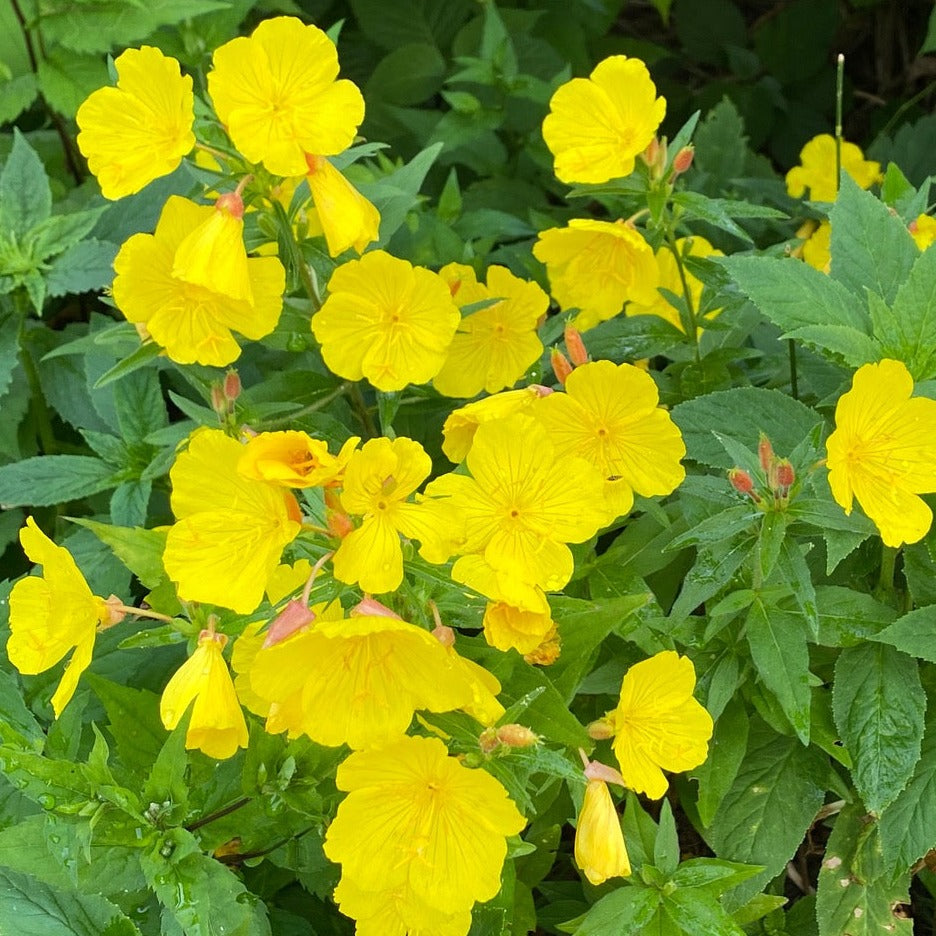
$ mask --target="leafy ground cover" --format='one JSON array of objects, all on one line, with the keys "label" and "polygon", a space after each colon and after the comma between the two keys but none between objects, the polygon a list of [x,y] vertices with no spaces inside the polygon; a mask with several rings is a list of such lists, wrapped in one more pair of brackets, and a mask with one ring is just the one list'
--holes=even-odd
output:
[{"label": "leafy ground cover", "polygon": [[936,249],[931,205],[930,8],[922,4],[792,2],[763,11],[730,1],[510,3],[466,0],[280,4],[108,0],[36,7],[10,0],[0,52],[0,367],[0,531],[4,655],[0,681],[0,930],[54,934],[487,936],[524,933],[851,936],[933,932],[936,832],[936,729],[929,701],[936,662]]}]

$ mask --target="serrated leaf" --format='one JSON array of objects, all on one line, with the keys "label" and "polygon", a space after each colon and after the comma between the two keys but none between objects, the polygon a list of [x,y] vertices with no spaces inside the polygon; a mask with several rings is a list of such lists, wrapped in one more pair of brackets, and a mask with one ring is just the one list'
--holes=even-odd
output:
[{"label": "serrated leaf", "polygon": [[83,518],[69,518],[75,523],[90,530],[100,541],[106,544],[146,588],[154,589],[166,578],[162,560],[167,535],[165,530],[118,527]]},{"label": "serrated leaf", "polygon": [[894,801],[907,784],[919,759],[923,734],[926,696],[921,685],[917,661],[886,644],[868,643],[844,649],[836,662],[833,692],[833,712],[836,725],[853,760],[852,779],[868,811],[879,815],[884,808]]},{"label": "serrated leaf", "polygon": [[28,458],[8,465],[0,466],[0,502],[4,507],[19,506],[51,506],[83,498],[115,486],[112,467],[99,459],[87,456],[67,455],[52,455]]},{"label": "serrated leaf", "polygon": [[88,683],[103,705],[108,718],[108,728],[115,742],[118,756],[124,765],[142,778],[148,774],[166,739],[166,733],[159,718],[159,697],[151,691],[120,685],[89,672],[85,677]]},{"label": "serrated leaf", "polygon": [[904,615],[871,637],[872,640],[889,645],[913,657],[917,657],[932,663],[936,663],[936,607],[929,606],[916,609]]},{"label": "serrated leaf", "polygon": [[789,217],[785,213],[769,206],[752,204],[741,200],[712,198],[697,192],[684,191],[675,193],[672,197],[672,202],[684,209],[686,218],[693,218],[707,222],[750,243],[751,239],[750,235],[734,222],[733,218],[784,218]]},{"label": "serrated leaf", "polygon": [[692,935],[705,933],[709,936],[744,936],[743,931],[715,899],[703,890],[678,888],[671,893],[663,896],[662,905],[668,915],[680,928],[683,933]]},{"label": "serrated leaf", "polygon": [[797,618],[766,609],[762,601],[755,600],[745,621],[745,633],[755,667],[765,686],[777,699],[803,745],[809,743],[811,694],[809,678],[809,657],[805,633],[799,628]]},{"label": "serrated leaf", "polygon": [[25,110],[30,107],[37,97],[39,92],[36,76],[31,72],[13,78],[0,84],[0,123],[11,123]]},{"label": "serrated leaf", "polygon": [[830,276],[853,294],[860,301],[852,306],[857,311],[864,302],[866,288],[875,293],[889,304],[894,301],[899,287],[907,278],[920,253],[902,220],[890,214],[886,205],[871,194],[860,189],[851,177],[843,170],[838,197],[829,214],[831,226],[831,257]]},{"label": "serrated leaf", "polygon": [[878,936],[882,934],[911,936],[914,921],[894,914],[894,908],[909,901],[908,876],[884,862],[882,853],[878,824],[867,822],[859,806],[849,804],[838,816],[827,845],[819,877],[816,901],[816,912],[820,936]]},{"label": "serrated leaf", "polygon": [[52,49],[38,62],[37,75],[42,94],[50,107],[69,118],[73,118],[81,104],[93,91],[110,83],[106,62],[101,55],[79,55],[60,49]]},{"label": "serrated leaf", "polygon": [[699,547],[694,564],[685,576],[679,593],[670,611],[671,620],[678,622],[690,614],[699,606],[710,599],[729,583],[750,553],[753,541],[749,537],[738,540],[730,540],[717,544],[710,544]]},{"label": "serrated leaf", "polygon": [[92,239],[86,239],[67,249],[49,263],[45,278],[48,295],[56,296],[102,290],[109,286],[113,278],[113,261],[117,253],[117,247],[109,242]]},{"label": "serrated leaf", "polygon": [[755,865],[750,865],[713,858],[694,858],[682,862],[671,878],[672,882],[681,888],[697,888],[704,889],[713,897],[717,897],[743,881],[760,873],[764,869]]},{"label": "serrated leaf", "polygon": [[779,735],[756,718],[752,720],[747,752],[735,779],[704,835],[719,857],[748,864],[762,865],[765,870],[741,885],[729,896],[738,907],[755,894],[784,867],[799,845],[823,801],[827,768],[826,756],[811,747],[804,747],[797,739]]},{"label": "serrated leaf", "polygon": [[17,366],[19,357],[19,340],[20,314],[11,309],[0,309],[0,399],[4,396],[9,388],[13,378],[13,373]]},{"label": "serrated leaf", "polygon": [[38,258],[43,259],[59,253],[76,244],[90,232],[108,206],[101,204],[98,208],[53,215],[32,228],[29,237],[33,253]]},{"label": "serrated leaf", "polygon": [[728,703],[716,721],[707,759],[703,764],[691,771],[690,776],[698,780],[699,786],[697,806],[700,819],[705,827],[710,824],[722,800],[730,788],[738,772],[746,751],[749,727],[749,714],[739,698]]},{"label": "serrated leaf", "polygon": [[50,216],[52,200],[48,177],[41,160],[19,129],[14,129],[13,146],[0,174],[0,227],[18,238],[22,238],[28,232]]},{"label": "serrated leaf", "polygon": [[591,907],[580,923],[572,932],[577,936],[607,936],[611,933],[621,936],[637,936],[645,932],[644,928],[650,921],[656,912],[661,900],[660,892],[651,888],[630,886],[620,888],[602,898]]}]

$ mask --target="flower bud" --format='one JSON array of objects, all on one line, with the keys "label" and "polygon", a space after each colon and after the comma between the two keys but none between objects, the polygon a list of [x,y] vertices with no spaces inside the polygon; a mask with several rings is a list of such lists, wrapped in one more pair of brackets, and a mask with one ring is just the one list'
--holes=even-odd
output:
[{"label": "flower bud", "polygon": [[767,473],[775,458],[771,443],[768,437],[761,431],[758,446],[758,455],[761,468]]},{"label": "flower bud", "polygon": [[694,147],[691,145],[687,145],[680,150],[674,158],[672,166],[673,176],[684,173],[691,167],[694,156]]},{"label": "flower bud", "polygon": [[589,737],[595,740],[605,740],[614,737],[615,733],[613,722],[607,716],[590,723],[586,728]]},{"label": "flower bud", "polygon": [[776,479],[777,489],[780,494],[784,496],[788,493],[795,480],[795,471],[792,465],[788,459],[785,458],[778,461],[776,467]]},{"label": "flower bud", "polygon": [[600,779],[589,779],[576,829],[574,848],[575,861],[591,884],[598,885],[612,877],[626,877],[632,873],[628,857],[620,819],[605,781]]},{"label": "flower bud", "polygon": [[728,479],[734,489],[740,493],[745,495],[749,495],[753,498],[757,499],[753,480],[748,472],[743,469],[738,467],[734,467],[728,471]]},{"label": "flower bud", "polygon": [[385,617],[399,620],[403,620],[398,614],[388,607],[369,595],[365,595],[365,597],[353,607],[349,613],[352,616],[372,616]]},{"label": "flower bud", "polygon": [[455,631],[450,627],[440,623],[433,629],[432,634],[443,646],[448,647],[454,646],[455,640]]},{"label": "flower bud", "polygon": [[216,201],[215,205],[216,209],[238,219],[242,219],[244,214],[244,205],[243,200],[239,192],[233,192],[220,195]]},{"label": "flower bud", "polygon": [[533,746],[539,743],[540,739],[530,728],[519,724],[509,724],[498,727],[496,731],[496,735],[499,741],[505,746],[517,748],[524,748]]},{"label": "flower bud", "polygon": [[588,362],[589,357],[580,332],[572,326],[567,324],[564,330],[564,342],[571,361],[574,366],[579,366]]},{"label": "flower bud", "polygon": [[222,383],[215,383],[211,384],[210,393],[211,405],[213,410],[219,418],[223,421],[229,412],[228,402],[225,396]]},{"label": "flower bud", "polygon": [[236,370],[231,369],[226,372],[223,382],[223,393],[226,400],[231,403],[235,402],[239,397],[242,388],[240,379]]},{"label": "flower bud", "polygon": [[572,366],[566,357],[557,348],[552,348],[550,355],[550,360],[553,371],[560,384],[564,386],[567,378],[572,372]]},{"label": "flower bud", "polygon": [[126,615],[124,608],[124,604],[118,596],[111,594],[104,602],[107,609],[109,626],[113,626],[122,622]]},{"label": "flower bud", "polygon": [[499,747],[501,743],[497,736],[497,730],[492,727],[487,727],[479,736],[479,747],[484,754],[490,754]]},{"label": "flower bud", "polygon": [[315,621],[315,615],[305,603],[297,599],[293,599],[288,602],[283,610],[272,620],[262,647],[266,648],[275,645]]}]

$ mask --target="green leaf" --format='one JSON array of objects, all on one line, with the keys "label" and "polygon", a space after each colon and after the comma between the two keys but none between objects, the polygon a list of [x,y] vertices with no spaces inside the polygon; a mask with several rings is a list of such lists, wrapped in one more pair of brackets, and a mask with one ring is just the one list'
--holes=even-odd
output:
[{"label": "green leaf", "polygon": [[7,507],[28,505],[35,506],[49,506],[79,499],[114,487],[113,468],[101,460],[87,456],[67,455],[35,456],[0,468],[0,503]]},{"label": "green leaf", "polygon": [[0,399],[4,396],[9,388],[13,378],[13,373],[17,366],[19,357],[19,331],[21,315],[10,308],[0,308]]},{"label": "green leaf", "polygon": [[767,609],[761,600],[755,600],[745,621],[745,635],[751,650],[752,659],[760,677],[766,687],[777,699],[803,745],[809,743],[811,694],[809,678],[809,657],[805,634],[796,617]]},{"label": "green leaf", "polygon": [[418,104],[430,98],[441,88],[446,68],[445,60],[435,45],[421,42],[409,42],[396,48],[376,64],[364,91],[368,100],[385,101],[393,104],[405,106]]},{"label": "green leaf", "polygon": [[81,104],[93,91],[111,83],[105,59],[99,55],[80,55],[60,49],[53,49],[39,61],[37,72],[40,90],[50,107],[69,118],[73,118]]},{"label": "green leaf", "polygon": [[29,234],[29,241],[32,245],[32,250],[35,256],[42,259],[61,252],[81,241],[94,227],[108,205],[101,205],[95,209],[52,215],[33,227]]},{"label": "green leaf", "polygon": [[927,30],[921,47],[918,53],[919,57],[936,50],[936,8],[930,14],[928,21]]},{"label": "green leaf", "polygon": [[769,206],[759,205],[732,199],[712,198],[696,192],[684,191],[675,193],[672,197],[672,201],[684,210],[686,219],[696,219],[705,221],[746,241],[751,243],[751,236],[734,222],[733,218],[787,218],[785,213]]},{"label": "green leaf", "polygon": [[47,218],[51,211],[51,192],[47,175],[41,160],[19,129],[14,129],[13,146],[0,175],[0,228],[20,239]]},{"label": "green leaf", "polygon": [[744,936],[744,932],[714,898],[705,891],[691,888],[685,889],[677,889],[671,893],[663,896],[662,905],[669,916],[687,936],[696,936],[703,933],[709,936]]},{"label": "green leaf", "polygon": [[720,858],[763,866],[765,870],[741,885],[729,896],[738,907],[749,899],[782,870],[799,845],[823,802],[827,769],[827,757],[812,747],[805,747],[795,738],[779,735],[755,717],[752,722],[747,752],[736,777],[704,835]]},{"label": "green leaf", "polygon": [[166,735],[159,716],[159,697],[151,691],[120,685],[89,672],[85,678],[105,708],[108,720],[108,729],[116,744],[117,754],[124,765],[142,777],[148,775],[157,756],[165,743]]},{"label": "green leaf", "polygon": [[92,389],[100,389],[117,380],[145,366],[152,360],[160,355],[163,349],[155,341],[146,341],[95,380]]},{"label": "green leaf", "polygon": [[148,480],[131,480],[120,483],[111,496],[110,508],[111,520],[115,525],[126,527],[141,527],[145,524],[147,519],[149,502],[152,492],[152,482]]},{"label": "green leaf", "polygon": [[11,123],[25,110],[30,107],[37,97],[39,92],[36,76],[30,72],[15,77],[0,84],[0,123]]},{"label": "green leaf", "polygon": [[137,926],[111,902],[100,896],[51,886],[31,876],[0,867],[0,932],[15,933],[19,936],[141,936]]},{"label": "green leaf", "polygon": [[146,588],[154,589],[166,578],[162,562],[162,555],[165,549],[166,530],[119,527],[82,518],[68,518],[73,522],[91,531],[102,542],[106,544]]},{"label": "green leaf", "polygon": [[664,876],[669,877],[673,875],[679,865],[680,853],[679,842],[675,821],[669,800],[664,799],[661,808],[658,830],[654,845],[653,864]]},{"label": "green leaf", "polygon": [[111,284],[113,277],[113,261],[117,253],[117,247],[109,242],[87,239],[65,250],[50,263],[45,273],[47,291],[50,296],[62,296],[71,293],[79,293],[102,290]]},{"label": "green leaf", "polygon": [[760,873],[764,869],[758,866],[727,861],[716,858],[694,858],[682,862],[670,879],[680,888],[705,889],[711,897],[717,897],[744,881]]},{"label": "green leaf", "polygon": [[820,419],[817,413],[782,391],[751,387],[742,387],[712,393],[681,403],[673,408],[672,417],[681,430],[689,458],[711,467],[730,469],[735,463],[713,433],[719,432],[750,448],[756,446],[761,430],[769,437],[776,452],[783,454],[791,452],[807,437]]},{"label": "green leaf", "polygon": [[[848,174],[843,170],[838,197],[829,214],[831,225],[831,278],[845,287],[864,304],[865,290],[874,292],[890,305],[894,301],[899,287],[907,278],[920,253],[902,220],[892,215],[885,204],[871,194],[860,189]],[[857,311],[859,304],[855,303],[852,307]]]},{"label": "green leaf", "polygon": [[846,807],[838,816],[827,844],[819,876],[816,903],[816,912],[820,936],[878,936],[882,934],[912,936],[913,921],[895,913],[894,908],[909,901],[907,873],[889,866],[883,858],[878,824],[867,821],[860,808],[854,804]]},{"label": "green leaf", "polygon": [[682,586],[670,612],[670,618],[675,622],[681,621],[701,605],[717,594],[733,577],[750,553],[751,541],[746,538],[739,541],[731,540],[722,543],[702,546],[698,549],[695,562],[683,579]]},{"label": "green leaf", "polygon": [[872,640],[892,646],[906,654],[936,664],[936,607],[928,606],[907,613],[871,637]]},{"label": "green leaf", "polygon": [[729,97],[725,96],[716,106],[709,111],[698,127],[695,136],[696,152],[693,165],[695,169],[713,176],[724,184],[742,175],[744,171],[747,139],[744,135],[744,123],[737,109]]},{"label": "green leaf", "polygon": [[879,815],[886,806],[893,802],[910,779],[920,755],[926,699],[920,680],[917,661],[886,644],[869,643],[843,649],[836,663],[833,692],[833,712],[836,725],[853,760],[852,779],[868,811]]},{"label": "green leaf", "polygon": [[894,621],[896,613],[892,607],[881,603],[865,593],[838,586],[820,586],[816,591],[820,623],[818,641],[822,646],[837,647],[846,647],[862,644],[876,635]]},{"label": "green leaf", "polygon": [[644,928],[653,917],[660,903],[662,894],[655,889],[636,886],[626,886],[616,890],[597,901],[573,931],[576,936],[609,936],[613,933],[617,936],[637,936],[645,932]]},{"label": "green leaf", "polygon": [[709,826],[718,808],[734,781],[746,752],[749,728],[749,715],[745,706],[739,698],[728,703],[716,721],[707,759],[703,764],[693,770],[690,775],[699,781],[699,791],[697,805],[700,820],[704,826]]}]

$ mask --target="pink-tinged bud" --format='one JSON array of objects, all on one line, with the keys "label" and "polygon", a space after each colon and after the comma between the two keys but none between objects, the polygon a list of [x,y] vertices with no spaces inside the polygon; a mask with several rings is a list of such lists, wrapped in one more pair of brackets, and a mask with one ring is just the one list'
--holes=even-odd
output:
[{"label": "pink-tinged bud", "polygon": [[566,357],[557,348],[552,348],[550,356],[550,362],[555,375],[560,384],[564,386],[567,379],[573,370],[572,366]]},{"label": "pink-tinged bud", "polygon": [[104,602],[108,612],[108,622],[109,626],[117,625],[123,621],[126,616],[126,612],[122,601],[118,596],[111,594]]},{"label": "pink-tinged bud", "polygon": [[226,372],[223,382],[223,393],[226,400],[232,403],[236,401],[241,393],[242,387],[240,379],[236,370],[231,369]]},{"label": "pink-tinged bud", "polygon": [[524,748],[533,746],[539,743],[540,737],[527,727],[519,724],[508,724],[498,728],[496,733],[499,741],[506,746],[516,748]]},{"label": "pink-tinged bud", "polygon": [[666,164],[667,156],[667,147],[665,141],[655,136],[641,155],[642,160],[646,163],[650,170],[651,177],[655,179],[661,178]]},{"label": "pink-tinged bud", "polygon": [[262,647],[266,648],[275,645],[315,621],[315,615],[305,603],[296,599],[291,599],[271,623]]},{"label": "pink-tinged bud", "polygon": [[243,200],[239,192],[223,193],[217,200],[215,206],[217,210],[222,211],[231,216],[238,219],[242,219],[244,212],[244,205]]},{"label": "pink-tinged bud", "polygon": [[490,754],[499,747],[501,743],[498,738],[496,729],[492,727],[488,727],[479,735],[479,747],[484,754]]},{"label": "pink-tinged bud", "polygon": [[778,461],[776,467],[776,481],[778,490],[783,494],[786,494],[795,481],[795,471],[789,460],[784,458]]},{"label": "pink-tinged bud", "polygon": [[595,740],[605,740],[614,737],[615,732],[613,723],[607,717],[599,719],[589,724],[586,729],[589,737]]},{"label": "pink-tinged bud", "polygon": [[607,783],[613,783],[621,786],[625,786],[623,778],[619,772],[614,768],[597,761],[589,761],[584,770],[585,777],[589,780],[600,780]]},{"label": "pink-tinged bud", "polygon": [[754,495],[754,484],[753,480],[748,472],[738,467],[734,467],[728,471],[728,479],[734,489],[740,493],[746,495]]},{"label": "pink-tinged bud", "polygon": [[455,640],[455,631],[450,627],[443,624],[438,624],[432,631],[433,636],[445,647],[450,647],[454,646]]},{"label": "pink-tinged bud", "polygon": [[229,405],[224,393],[223,385],[220,383],[215,383],[211,385],[210,394],[212,408],[216,414],[220,419],[224,419],[229,412]]},{"label": "pink-tinged bud", "polygon": [[589,356],[580,332],[572,326],[567,324],[564,330],[564,342],[571,361],[574,366],[580,366],[588,362]]},{"label": "pink-tinged bud", "polygon": [[351,609],[350,615],[359,616],[376,616],[402,620],[398,614],[369,595],[366,595],[358,604]]},{"label": "pink-tinged bud", "polygon": [[760,434],[758,446],[758,456],[761,467],[765,472],[769,471],[771,465],[775,459],[775,455],[769,438],[762,432]]},{"label": "pink-tinged bud", "polygon": [[553,388],[547,387],[543,385],[535,384],[531,384],[527,389],[533,390],[538,398],[546,397],[555,392]]},{"label": "pink-tinged bud", "polygon": [[674,176],[680,174],[684,173],[691,167],[694,156],[694,147],[690,145],[684,147],[678,152],[674,158],[672,167]]}]

